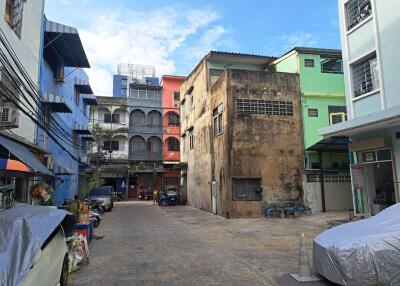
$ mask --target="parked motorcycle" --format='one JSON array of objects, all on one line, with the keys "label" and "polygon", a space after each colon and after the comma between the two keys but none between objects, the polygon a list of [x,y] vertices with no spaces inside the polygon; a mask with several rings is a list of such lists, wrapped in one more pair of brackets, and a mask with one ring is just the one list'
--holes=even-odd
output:
[{"label": "parked motorcycle", "polygon": [[95,210],[91,210],[90,213],[90,218],[93,219],[93,225],[94,227],[98,227],[99,226],[102,219],[102,215],[100,214]]}]

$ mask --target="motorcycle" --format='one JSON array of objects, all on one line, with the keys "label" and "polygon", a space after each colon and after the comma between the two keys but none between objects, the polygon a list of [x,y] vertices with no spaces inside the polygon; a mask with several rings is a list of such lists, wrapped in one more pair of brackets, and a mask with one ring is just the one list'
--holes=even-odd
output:
[{"label": "motorcycle", "polygon": [[103,219],[101,215],[102,214],[100,214],[95,210],[91,210],[90,213],[90,219],[93,219],[93,225],[94,227],[98,227],[99,226],[102,219]]}]

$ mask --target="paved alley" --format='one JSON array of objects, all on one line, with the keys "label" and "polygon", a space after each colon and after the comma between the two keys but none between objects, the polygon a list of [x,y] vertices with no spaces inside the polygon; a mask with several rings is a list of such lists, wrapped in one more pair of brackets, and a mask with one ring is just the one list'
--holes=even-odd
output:
[{"label": "paved alley", "polygon": [[[230,220],[188,207],[169,207],[163,208],[140,202],[116,203],[113,212],[107,213],[100,227],[95,230],[97,235],[105,235],[104,239],[93,241],[90,245],[91,262],[88,266],[84,266],[70,276],[71,285],[241,285],[297,285],[287,273],[296,271],[298,248],[298,235],[301,230],[306,231],[309,242],[309,250],[311,250],[311,238],[325,228],[325,221],[330,218],[328,214],[318,220],[308,217],[295,220],[291,219],[284,220],[248,219]],[[300,285],[332,285],[321,282]],[[337,214],[333,214],[332,219],[337,218]]]}]

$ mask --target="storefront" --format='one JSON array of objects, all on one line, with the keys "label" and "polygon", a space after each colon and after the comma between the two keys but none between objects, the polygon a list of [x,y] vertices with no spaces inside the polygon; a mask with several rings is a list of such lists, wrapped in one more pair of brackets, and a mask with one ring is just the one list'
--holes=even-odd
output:
[{"label": "storefront", "polygon": [[354,211],[356,216],[366,216],[375,215],[384,209],[398,202],[398,194],[399,184],[397,178],[396,171],[395,156],[391,138],[387,138],[381,137],[360,141],[350,144],[350,150],[353,151],[353,162],[351,169],[353,192],[353,199]]}]

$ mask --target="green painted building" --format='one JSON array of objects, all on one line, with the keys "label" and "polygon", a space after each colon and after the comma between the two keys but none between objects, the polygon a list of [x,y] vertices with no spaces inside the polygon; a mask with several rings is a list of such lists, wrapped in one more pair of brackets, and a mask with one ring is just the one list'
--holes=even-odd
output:
[{"label": "green painted building", "polygon": [[[276,71],[299,73],[302,101],[302,111],[305,154],[305,170],[319,169],[319,160],[317,152],[307,150],[314,149],[315,144],[321,142],[324,138],[318,134],[318,129],[347,120],[343,70],[342,63],[341,50],[296,47],[278,59],[274,62]],[[348,153],[336,153],[323,152],[323,169],[330,170],[339,170],[348,169]]]}]

